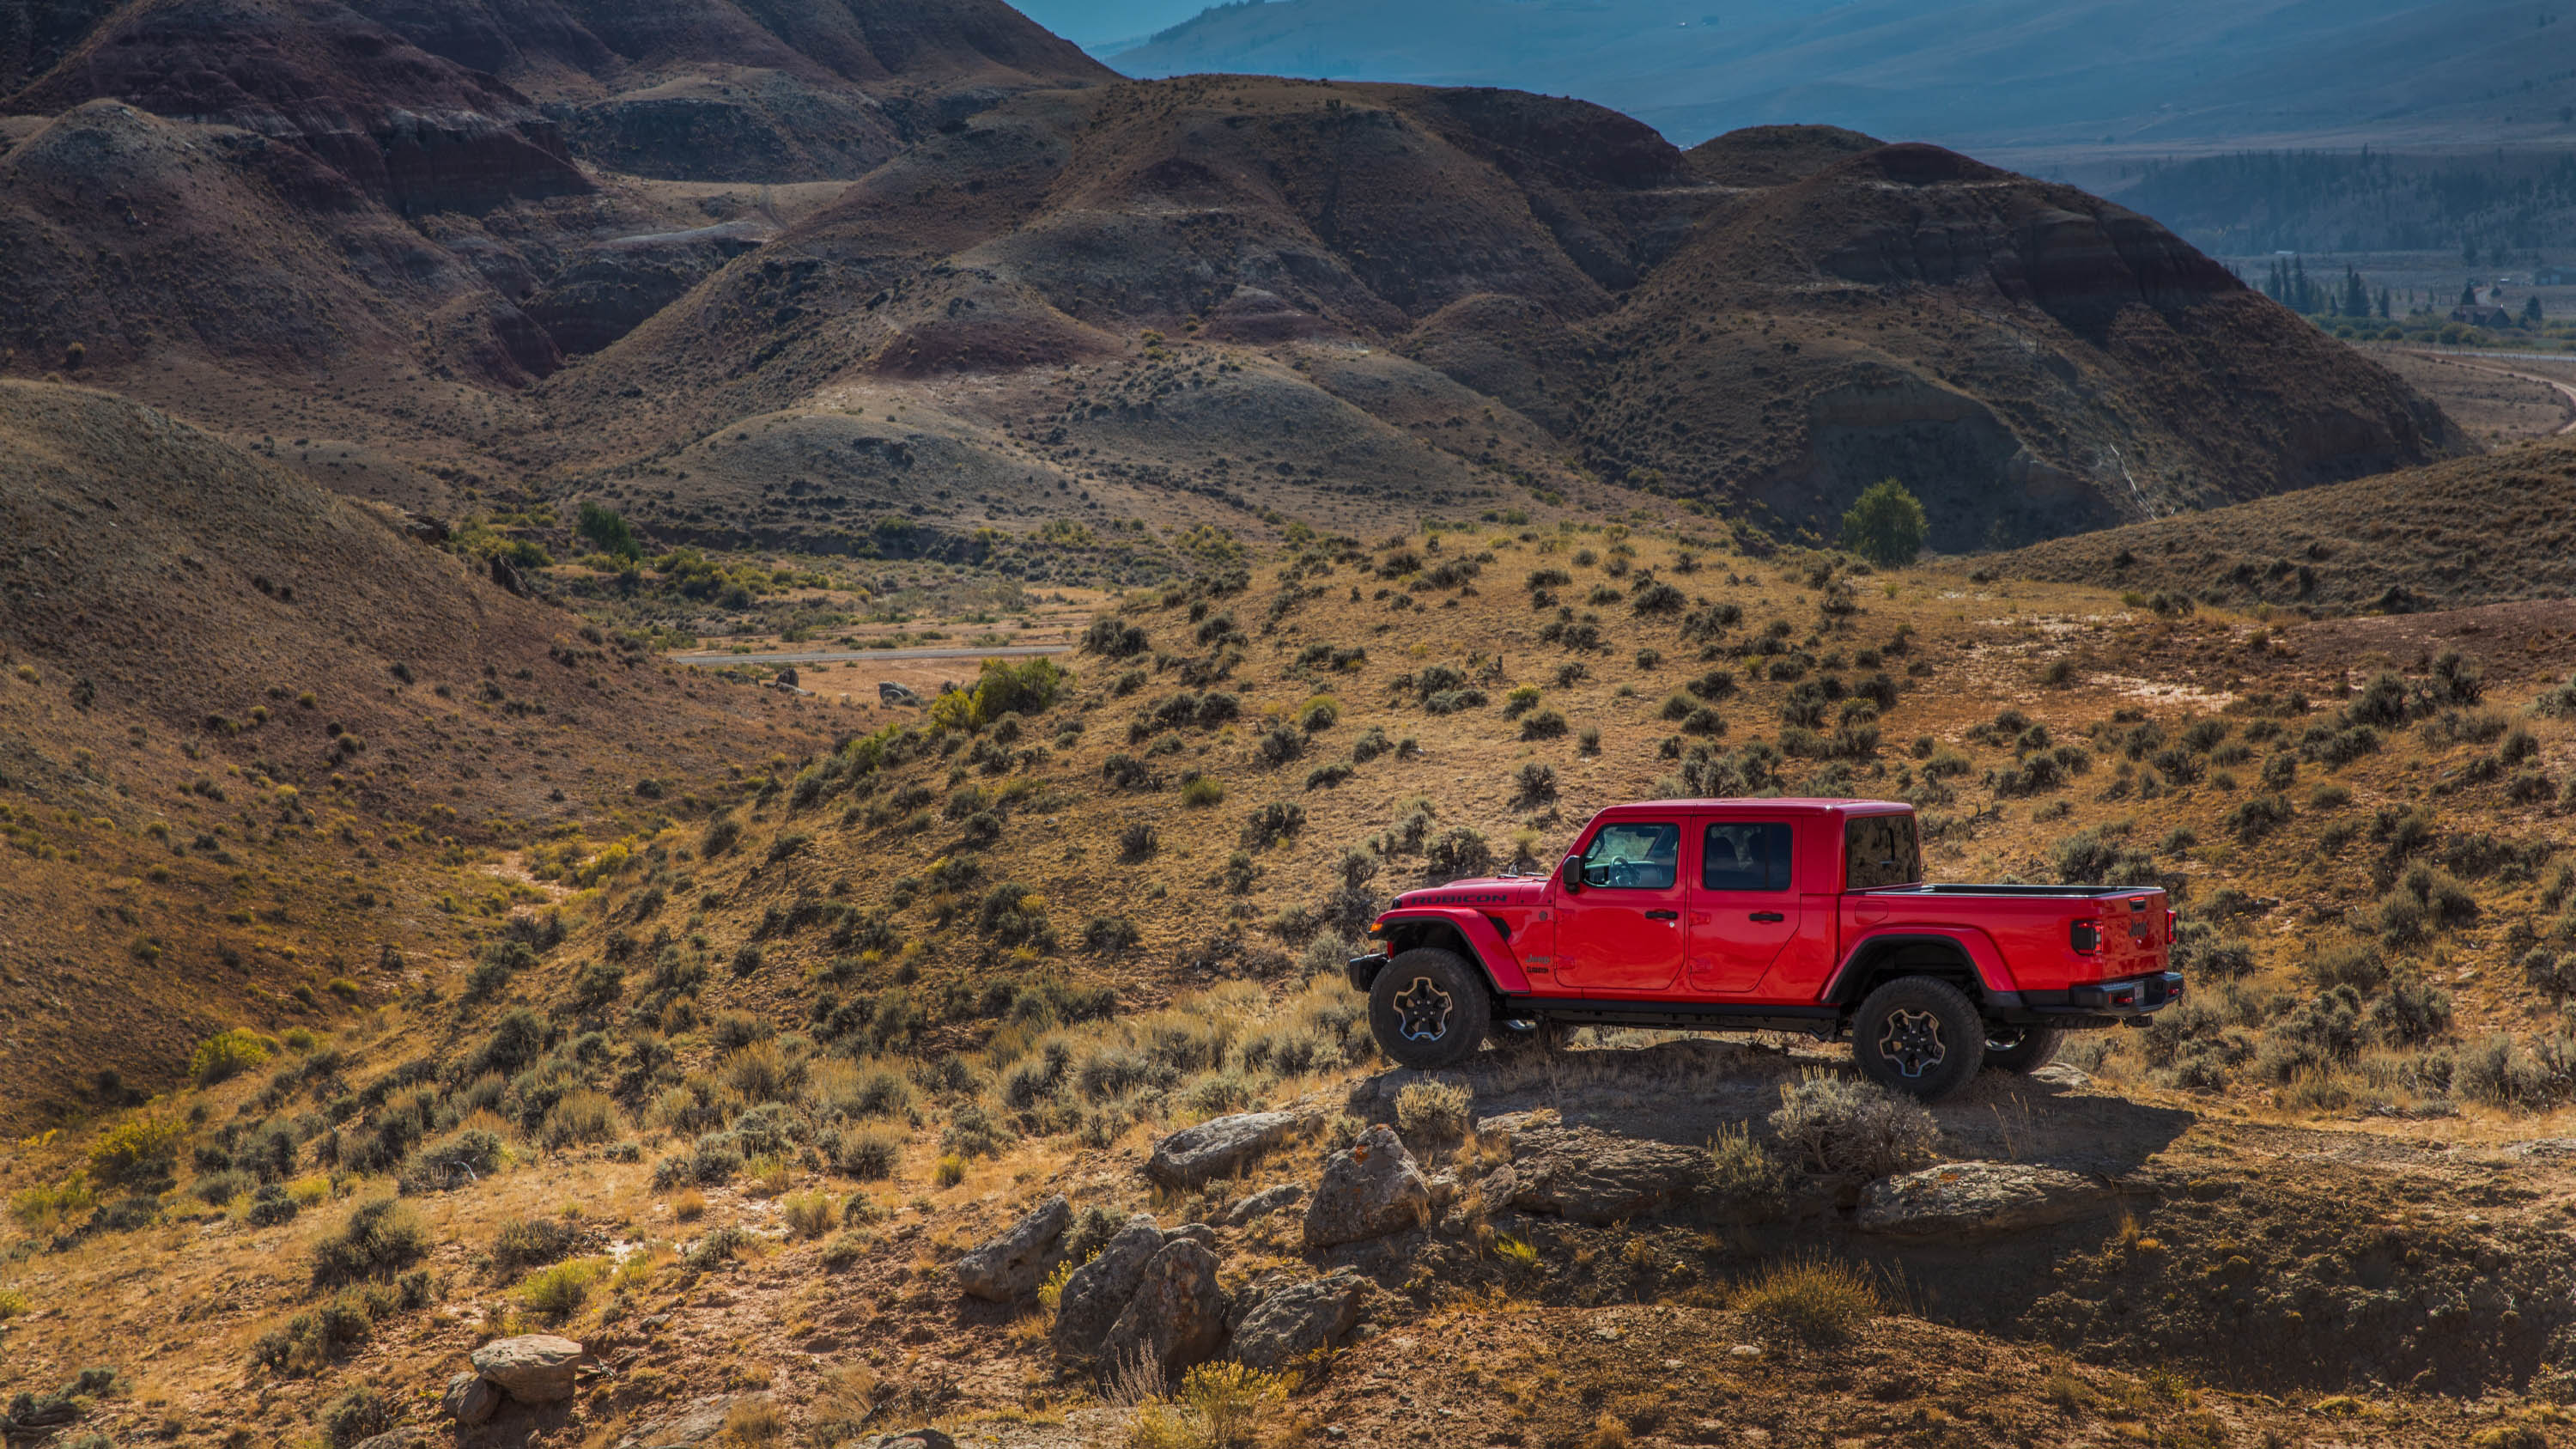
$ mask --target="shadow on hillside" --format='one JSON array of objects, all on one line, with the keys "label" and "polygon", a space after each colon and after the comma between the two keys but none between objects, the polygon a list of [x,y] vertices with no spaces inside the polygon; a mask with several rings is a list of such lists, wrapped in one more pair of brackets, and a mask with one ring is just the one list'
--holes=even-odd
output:
[{"label": "shadow on hillside", "polygon": [[[1466,1087],[1473,1095],[1477,1120],[1534,1110],[1553,1110],[1567,1124],[1693,1147],[1711,1140],[1720,1128],[1743,1123],[1765,1138],[1782,1088],[1810,1072],[1852,1073],[1848,1062],[1759,1044],[1695,1038],[1522,1054],[1482,1053],[1461,1069],[1428,1074],[1397,1068],[1362,1078],[1351,1090],[1348,1110],[1368,1121],[1394,1121],[1398,1093],[1407,1085],[1434,1078]],[[2199,1119],[2191,1111],[2130,1101],[2097,1087],[1988,1071],[1965,1090],[1931,1109],[1942,1130],[1944,1156],[2034,1163],[2114,1175],[2132,1171],[2188,1131]]]}]

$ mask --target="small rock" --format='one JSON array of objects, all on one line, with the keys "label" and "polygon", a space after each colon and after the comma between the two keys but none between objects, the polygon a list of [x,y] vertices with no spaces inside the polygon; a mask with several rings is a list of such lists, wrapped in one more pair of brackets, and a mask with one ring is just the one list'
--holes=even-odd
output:
[{"label": "small rock", "polygon": [[917,706],[922,702],[918,693],[907,686],[893,681],[880,681],[878,688],[881,703],[889,705]]},{"label": "small rock", "polygon": [[1594,1329],[1594,1337],[1605,1342],[1617,1342],[1624,1336],[1622,1330],[1614,1326],[1604,1326]]},{"label": "small rock", "polygon": [[1731,1358],[1743,1360],[1757,1360],[1762,1357],[1763,1351],[1759,1346],[1751,1344],[1736,1344],[1729,1348],[1728,1353]]},{"label": "small rock", "polygon": [[1999,1231],[2056,1223],[2082,1216],[2115,1193],[2112,1187],[2096,1178],[2061,1169],[1993,1162],[1961,1162],[1875,1180],[1863,1189],[1855,1224],[1860,1231],[1908,1236]]},{"label": "small rock", "polygon": [[615,1449],[689,1449],[714,1441],[722,1432],[734,1401],[726,1396],[693,1399],[677,1411],[644,1428],[627,1433],[616,1442]]},{"label": "small rock", "polygon": [[441,1410],[462,1425],[473,1426],[487,1422],[498,1410],[501,1400],[500,1391],[488,1380],[473,1372],[461,1372],[450,1376],[441,1400]]},{"label": "small rock", "polygon": [[1147,1262],[1134,1294],[1105,1339],[1102,1356],[1111,1364],[1158,1362],[1167,1381],[1178,1382],[1181,1372],[1212,1357],[1224,1341],[1226,1301],[1217,1281],[1218,1259],[1210,1247],[1187,1237],[1170,1240]]},{"label": "small rock", "polygon": [[1258,1112],[1217,1117],[1169,1135],[1156,1144],[1144,1171],[1163,1186],[1179,1189],[1195,1188],[1214,1178],[1229,1175],[1254,1158],[1285,1141],[1297,1128],[1301,1118],[1290,1112]]},{"label": "small rock", "polygon": [[406,1426],[383,1433],[358,1442],[353,1449],[414,1449],[425,1442],[425,1436],[418,1429]]},{"label": "small rock", "polygon": [[2053,1063],[2035,1069],[2028,1074],[2028,1079],[2034,1082],[2070,1089],[2082,1088],[2090,1084],[2091,1078],[2083,1071],[2062,1063]]},{"label": "small rock", "polygon": [[1307,1248],[1323,1248],[1380,1237],[1420,1225],[1430,1217],[1430,1190],[1412,1155],[1391,1127],[1380,1123],[1370,1128],[1351,1148],[1332,1154],[1304,1219],[1303,1237]]},{"label": "small rock", "polygon": [[1266,1295],[1250,1310],[1235,1333],[1232,1349],[1235,1359],[1254,1369],[1275,1370],[1297,1358],[1329,1346],[1354,1329],[1364,1286],[1358,1276],[1345,1274],[1288,1285]]},{"label": "small rock", "polygon": [[1096,1257],[1070,1275],[1062,1291],[1049,1342],[1060,1360],[1071,1362],[1091,1359],[1136,1292],[1147,1262],[1165,1247],[1164,1238],[1150,1214],[1134,1214]]},{"label": "small rock", "polygon": [[1226,1215],[1228,1225],[1239,1227],[1295,1204],[1305,1194],[1302,1185],[1294,1182],[1279,1184],[1238,1201]]},{"label": "small rock", "polygon": [[1589,1127],[1530,1126],[1512,1133],[1513,1159],[1506,1180],[1486,1184],[1485,1200],[1596,1225],[1625,1221],[1690,1197],[1702,1184],[1709,1160],[1706,1151],[1620,1135]]},{"label": "small rock", "polygon": [[576,1367],[584,1352],[580,1343],[554,1335],[529,1335],[496,1340],[475,1350],[471,1356],[473,1368],[515,1402],[534,1405],[572,1398]]},{"label": "small rock", "polygon": [[1056,1260],[1062,1234],[1073,1218],[1068,1198],[1057,1193],[1008,1230],[959,1258],[952,1268],[961,1289],[970,1296],[994,1302],[1009,1302],[1035,1292]]}]

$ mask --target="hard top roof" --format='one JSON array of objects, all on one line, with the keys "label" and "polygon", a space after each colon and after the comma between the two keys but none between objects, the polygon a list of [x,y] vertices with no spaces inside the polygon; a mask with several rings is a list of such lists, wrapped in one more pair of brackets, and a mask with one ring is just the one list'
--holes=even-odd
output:
[{"label": "hard top roof", "polygon": [[1912,814],[1914,808],[1900,801],[1847,798],[1802,797],[1724,797],[1667,799],[1630,802],[1604,808],[1601,815],[1720,809],[1799,815]]}]

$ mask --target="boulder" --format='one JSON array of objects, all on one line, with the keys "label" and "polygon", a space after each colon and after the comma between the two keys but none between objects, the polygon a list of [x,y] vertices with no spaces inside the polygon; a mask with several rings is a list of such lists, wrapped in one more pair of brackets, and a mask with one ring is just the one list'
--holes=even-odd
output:
[{"label": "boulder", "polygon": [[881,681],[878,686],[880,702],[889,705],[917,706],[923,702],[918,693],[906,685],[892,681]]},{"label": "boulder", "polygon": [[1136,1292],[1148,1261],[1163,1249],[1165,1239],[1149,1213],[1133,1215],[1096,1257],[1069,1276],[1062,1290],[1049,1342],[1060,1360],[1075,1361],[1091,1359]]},{"label": "boulder", "polygon": [[854,1449],[956,1449],[956,1440],[937,1428],[925,1427],[873,1436],[858,1442]]},{"label": "boulder", "polygon": [[2116,1193],[2113,1187],[2099,1178],[2061,1169],[1997,1162],[1961,1162],[1871,1181],[1862,1192],[1855,1225],[1860,1231],[1905,1236],[1993,1232],[2051,1224],[2083,1216]]},{"label": "boulder", "polygon": [[1277,1370],[1296,1359],[1325,1348],[1347,1335],[1356,1324],[1365,1284],[1354,1274],[1339,1275],[1293,1284],[1265,1295],[1243,1319],[1233,1336],[1232,1356],[1245,1365],[1259,1370]]},{"label": "boulder", "polygon": [[1183,1240],[1195,1241],[1213,1251],[1217,1249],[1217,1241],[1213,1227],[1202,1222],[1189,1222],[1164,1231],[1163,1238],[1166,1243]]},{"label": "boulder", "polygon": [[441,1411],[461,1425],[476,1426],[488,1421],[498,1410],[501,1400],[499,1389],[477,1372],[461,1372],[450,1377],[441,1398]]},{"label": "boulder", "polygon": [[1187,1237],[1170,1239],[1147,1263],[1134,1294],[1111,1329],[1102,1348],[1102,1359],[1114,1365],[1156,1362],[1166,1380],[1176,1382],[1183,1371],[1214,1356],[1225,1338],[1226,1298],[1217,1281],[1218,1256],[1203,1243]]},{"label": "boulder", "polygon": [[1583,1127],[1535,1126],[1512,1133],[1512,1163],[1485,1182],[1483,1196],[1488,1205],[1506,1205],[1598,1225],[1645,1215],[1692,1196],[1704,1180],[1709,1159],[1705,1151]]},{"label": "boulder", "polygon": [[1034,1292],[1058,1259],[1062,1235],[1073,1217],[1068,1198],[1060,1194],[1051,1197],[1004,1233],[987,1241],[956,1261],[953,1270],[961,1289],[970,1296],[996,1302],[1010,1302]]},{"label": "boulder", "polygon": [[473,1368],[515,1402],[534,1405],[559,1401],[573,1397],[576,1367],[584,1352],[580,1343],[554,1335],[530,1335],[496,1340],[476,1349],[470,1357]]},{"label": "boulder", "polygon": [[1157,1142],[1144,1170],[1159,1184],[1174,1189],[1193,1189],[1216,1177],[1230,1175],[1252,1159],[1285,1141],[1297,1129],[1301,1118],[1289,1112],[1257,1112],[1217,1117],[1172,1134]]},{"label": "boulder", "polygon": [[1349,1148],[1331,1155],[1305,1216],[1303,1234],[1307,1248],[1318,1249],[1376,1238],[1417,1226],[1429,1218],[1431,1191],[1411,1154],[1391,1127],[1378,1123]]},{"label": "boulder", "polygon": [[722,1433],[735,1400],[728,1397],[707,1397],[692,1400],[677,1410],[640,1429],[630,1431],[616,1441],[615,1449],[688,1449],[715,1441]]},{"label": "boulder", "polygon": [[1239,1200],[1227,1211],[1226,1220],[1229,1226],[1241,1226],[1294,1205],[1305,1194],[1302,1185],[1293,1182],[1279,1184]]}]

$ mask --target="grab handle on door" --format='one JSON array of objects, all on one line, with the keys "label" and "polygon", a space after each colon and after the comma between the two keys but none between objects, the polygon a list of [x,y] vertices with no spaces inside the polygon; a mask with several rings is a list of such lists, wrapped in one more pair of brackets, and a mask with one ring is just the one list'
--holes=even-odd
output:
[{"label": "grab handle on door", "polygon": [[1649,910],[1644,913],[1647,919],[1654,920],[1675,920],[1679,917],[1676,910]]},{"label": "grab handle on door", "polygon": [[1754,922],[1761,922],[1776,923],[1785,920],[1784,914],[1780,912],[1765,911],[1751,913],[1749,919]]}]

